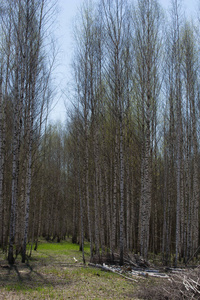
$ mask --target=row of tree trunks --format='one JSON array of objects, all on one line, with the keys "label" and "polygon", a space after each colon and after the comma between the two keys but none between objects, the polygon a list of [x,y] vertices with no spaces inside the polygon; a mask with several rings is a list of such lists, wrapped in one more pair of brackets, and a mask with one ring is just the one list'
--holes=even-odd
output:
[{"label": "row of tree trunks", "polygon": [[[38,141],[41,137],[41,130],[43,121],[44,111],[48,106],[49,96],[47,96],[49,89],[48,85],[49,79],[47,75],[49,66],[45,66],[44,55],[41,51],[43,41],[41,36],[45,33],[44,26],[48,14],[44,13],[44,6],[49,4],[44,0],[39,2],[34,0],[22,0],[15,2],[9,0],[3,4],[0,21],[1,37],[2,48],[0,49],[1,55],[0,68],[1,72],[0,89],[0,217],[1,221],[0,230],[0,244],[6,252],[7,248],[7,240],[9,240],[8,255],[8,263],[13,264],[15,259],[14,255],[22,254],[22,260],[24,263],[26,256],[26,245],[28,240],[30,213],[29,215],[30,207],[34,200],[31,201],[33,167],[36,163]],[[34,227],[30,234],[34,236]]]},{"label": "row of tree trunks", "polygon": [[[154,253],[163,252],[163,260],[168,263],[175,250],[175,262],[182,256],[190,256],[197,244],[198,214],[198,197],[199,194],[196,163],[198,158],[197,125],[195,111],[197,95],[194,95],[193,90],[197,91],[194,78],[191,80],[191,70],[190,71],[188,61],[189,53],[186,60],[186,42],[184,42],[184,27],[180,32],[181,25],[177,1],[173,1],[174,12],[169,33],[166,34],[166,43],[163,44],[162,13],[159,4],[151,0],[139,0],[132,12],[134,17],[130,18],[127,1],[104,1],[97,7],[83,6],[81,19],[84,28],[84,38],[80,39],[80,32],[78,30],[76,37],[80,43],[75,58],[79,57],[79,64],[74,64],[74,70],[79,79],[76,81],[80,106],[79,111],[84,124],[82,122],[84,137],[82,141],[84,148],[85,173],[83,181],[85,201],[87,203],[87,227],[95,230],[89,230],[89,238],[99,258],[107,245],[112,260],[117,247],[121,254],[121,263],[123,263],[123,254],[125,250],[137,250],[147,259],[150,248]],[[166,99],[166,107],[160,117],[160,95]],[[163,117],[165,129],[161,128],[160,121]],[[187,101],[184,102],[182,98],[187,97]],[[104,212],[105,203],[107,208],[106,213]],[[185,41],[189,42],[189,37],[185,38]],[[93,254],[93,248],[91,248],[91,258]],[[101,16],[101,21],[97,16]],[[160,88],[165,87],[164,91]],[[105,53],[104,59],[102,53]]]}]

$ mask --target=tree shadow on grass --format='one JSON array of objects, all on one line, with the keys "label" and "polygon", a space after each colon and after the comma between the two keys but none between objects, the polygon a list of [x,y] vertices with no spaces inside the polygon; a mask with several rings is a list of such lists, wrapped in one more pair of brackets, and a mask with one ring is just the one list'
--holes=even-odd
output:
[{"label": "tree shadow on grass", "polygon": [[34,265],[18,263],[11,266],[7,265],[2,267],[0,264],[0,287],[16,287],[16,285],[22,286],[23,289],[33,289],[39,287],[49,287],[64,286],[69,285],[69,280],[68,282],[65,278],[61,278],[50,272],[45,273],[45,271],[44,267],[42,268],[35,267]]}]

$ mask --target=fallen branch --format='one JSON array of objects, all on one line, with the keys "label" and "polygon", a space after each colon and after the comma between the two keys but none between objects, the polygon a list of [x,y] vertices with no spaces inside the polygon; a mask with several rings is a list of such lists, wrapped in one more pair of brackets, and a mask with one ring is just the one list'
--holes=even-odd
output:
[{"label": "fallen branch", "polygon": [[111,268],[110,268],[104,264],[103,266],[103,270],[104,269],[108,271],[110,271],[119,275],[129,280],[133,281],[138,282],[138,281],[132,278],[126,276],[120,273],[115,270],[114,270]]},{"label": "fallen branch", "polygon": [[138,282],[137,280],[126,276],[118,272],[117,271],[110,268],[104,264],[103,266],[101,265],[96,264],[96,265],[92,263],[89,263],[88,266],[95,267],[95,268],[99,268],[104,271],[109,271],[121,276],[125,278],[126,279],[136,282]]}]

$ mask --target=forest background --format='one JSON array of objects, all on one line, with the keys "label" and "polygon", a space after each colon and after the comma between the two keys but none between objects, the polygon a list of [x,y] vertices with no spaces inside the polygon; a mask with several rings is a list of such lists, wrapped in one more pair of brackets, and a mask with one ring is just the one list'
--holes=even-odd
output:
[{"label": "forest background", "polygon": [[164,264],[177,264],[178,260],[186,262],[194,255],[198,256],[199,236],[199,198],[200,194],[199,149],[199,115],[200,111],[199,56],[199,22],[198,18],[189,22],[185,16],[179,1],[172,0],[170,10],[167,14],[156,0],[140,0],[136,1],[116,0],[89,1],[82,5],[73,27],[74,47],[71,67],[72,79],[68,96],[71,102],[65,126],[58,124],[52,125],[47,122],[51,103],[55,96],[52,74],[56,59],[55,41],[51,37],[51,27],[55,19],[56,3],[46,0],[1,1],[0,94],[0,245],[7,254],[9,263],[14,263],[15,256],[21,254],[23,263],[26,259],[26,248],[28,241],[37,248],[39,236],[59,241],[70,235],[74,243],[79,243],[84,256],[84,239],[90,240],[90,259],[101,261],[103,256],[108,255],[112,261],[118,251],[122,265],[125,252],[134,251],[147,259],[150,253],[159,254]]}]

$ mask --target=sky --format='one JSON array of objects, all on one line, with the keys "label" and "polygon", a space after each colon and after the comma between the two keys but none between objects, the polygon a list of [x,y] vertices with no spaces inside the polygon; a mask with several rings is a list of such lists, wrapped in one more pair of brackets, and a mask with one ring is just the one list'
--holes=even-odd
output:
[{"label": "sky", "polygon": [[[69,89],[70,79],[70,72],[71,74],[70,64],[72,60],[73,52],[73,48],[72,27],[73,21],[76,17],[79,8],[84,1],[85,0],[58,0],[58,11],[57,18],[53,34],[56,41],[56,45],[58,50],[55,69],[53,73],[54,83],[56,85],[57,89],[56,95],[52,104],[52,108],[49,116],[50,122],[55,122],[60,121],[64,123],[66,116],[66,107],[69,107],[70,103]],[[197,12],[198,4],[198,0],[182,0],[183,9],[186,13],[187,16],[191,17]],[[170,6],[170,0],[158,0],[164,9],[168,9]]]}]

